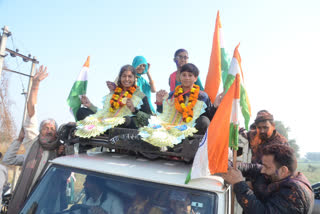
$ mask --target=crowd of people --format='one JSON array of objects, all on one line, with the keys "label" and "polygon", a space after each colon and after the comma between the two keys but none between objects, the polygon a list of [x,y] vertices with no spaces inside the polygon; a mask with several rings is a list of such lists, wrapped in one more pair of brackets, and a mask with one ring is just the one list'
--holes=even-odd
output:
[{"label": "crowd of people", "polygon": [[[151,66],[143,56],[136,56],[131,65],[124,65],[120,70],[118,77],[115,81],[107,81],[107,86],[111,92],[106,96],[102,110],[98,110],[84,94],[81,98],[82,106],[75,116],[77,120],[77,129],[75,135],[84,138],[94,137],[102,134],[115,127],[138,129],[143,140],[155,146],[163,148],[172,147],[194,133],[201,134],[205,133],[223,97],[219,95],[216,100],[212,101],[205,92],[199,77],[199,69],[193,64],[188,62],[188,52],[184,49],[178,49],[174,55],[174,60],[177,70],[170,75],[169,80],[170,91],[160,90],[156,92],[156,85],[150,73]],[[226,182],[233,184],[237,199],[245,213],[308,213],[313,205],[313,195],[311,187],[305,176],[301,172],[296,172],[297,162],[294,152],[289,146],[286,139],[276,131],[273,116],[268,111],[263,110],[258,113],[251,130],[245,134],[250,144],[252,152],[252,162],[248,164],[232,163],[237,165],[238,169],[230,168],[228,172],[222,175]],[[54,119],[49,119],[42,121],[38,130],[36,110],[37,96],[41,81],[45,79],[48,75],[46,67],[41,66],[34,76],[30,96],[27,102],[27,117],[18,138],[12,142],[2,161],[4,164],[22,166],[22,170],[9,206],[8,214],[18,213],[27,197],[48,166],[48,161],[54,158],[65,154],[65,148],[59,141],[56,134],[58,127]],[[85,187],[92,190],[91,196],[86,203],[96,206],[97,210],[104,209],[104,213],[115,213],[110,211],[110,204],[101,202],[101,194],[98,189],[87,187],[94,186],[92,180],[89,176],[85,183]],[[22,144],[27,149],[24,155],[18,155],[17,151]],[[156,93],[155,109],[151,99],[152,93]],[[113,209],[121,204],[117,203],[112,205]],[[114,196],[108,194],[109,198]],[[147,76],[147,81],[143,76]]]}]

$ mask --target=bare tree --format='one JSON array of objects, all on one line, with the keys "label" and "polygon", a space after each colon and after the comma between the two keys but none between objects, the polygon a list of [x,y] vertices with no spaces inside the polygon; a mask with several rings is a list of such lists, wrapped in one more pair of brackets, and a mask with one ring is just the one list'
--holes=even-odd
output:
[{"label": "bare tree", "polygon": [[288,143],[289,145],[295,152],[296,157],[299,158],[300,156],[299,151],[300,149],[298,144],[297,144],[295,139],[289,139],[289,135],[288,134],[291,130],[290,131],[290,127],[286,127],[282,121],[275,121],[276,130],[288,140]]},{"label": "bare tree", "polygon": [[9,84],[9,77],[8,73],[4,72],[2,72],[0,84],[0,144],[2,152],[3,152],[4,147],[12,141],[15,136],[16,128],[14,122],[13,117],[10,111],[10,107],[12,103],[9,98],[8,88]]}]

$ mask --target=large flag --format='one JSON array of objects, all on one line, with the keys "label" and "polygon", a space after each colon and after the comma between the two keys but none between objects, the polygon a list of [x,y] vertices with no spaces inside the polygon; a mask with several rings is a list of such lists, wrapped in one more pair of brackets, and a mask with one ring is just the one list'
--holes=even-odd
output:
[{"label": "large flag", "polygon": [[238,44],[234,51],[234,54],[230,64],[228,75],[226,81],[224,85],[224,91],[226,92],[230,87],[233,83],[237,74],[240,74],[240,82],[241,86],[240,91],[240,101],[241,111],[245,121],[245,127],[248,131],[249,122],[251,115],[251,108],[247,93],[245,87],[244,82],[244,78],[242,69],[241,64],[241,58],[238,49],[240,44]]},{"label": "large flag", "polygon": [[206,78],[205,91],[209,96],[211,101],[214,102],[215,99],[220,92],[222,92],[222,89],[221,78],[224,86],[224,84],[228,74],[229,62],[224,46],[222,32],[221,23],[219,14],[218,10],[217,14],[214,34],[213,38],[212,49],[211,53],[208,73]]},{"label": "large flag", "polygon": [[229,146],[233,148],[237,149],[238,135],[238,130],[237,132],[239,126],[238,117],[240,97],[240,76],[238,73],[235,80],[224,97],[208,128],[207,132],[200,143],[198,150],[195,156],[192,168],[186,180],[187,184],[191,179],[195,179],[217,173],[223,173],[227,172],[228,164],[228,160]]},{"label": "large flag", "polygon": [[76,120],[76,115],[81,105],[80,95],[86,95],[88,76],[89,66],[90,60],[90,56],[88,56],[86,61],[81,70],[76,81],[74,83],[67,100],[69,107],[70,105],[70,110],[71,110]]}]

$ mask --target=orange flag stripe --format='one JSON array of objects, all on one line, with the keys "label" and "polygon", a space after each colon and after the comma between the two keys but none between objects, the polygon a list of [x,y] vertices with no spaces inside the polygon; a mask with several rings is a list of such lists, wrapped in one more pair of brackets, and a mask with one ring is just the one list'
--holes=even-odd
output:
[{"label": "orange flag stripe", "polygon": [[215,28],[213,39],[212,48],[210,59],[209,68],[208,73],[206,78],[205,91],[208,95],[212,103],[215,99],[218,93],[220,84],[221,82],[221,56],[220,41],[219,28],[221,28],[221,24],[220,20],[219,11],[217,13]]},{"label": "orange flag stripe", "polygon": [[233,83],[224,97],[208,128],[207,147],[208,145],[208,158],[209,162],[208,166],[211,174],[218,173],[222,173],[227,172],[228,164],[228,152],[230,125],[230,121],[233,101],[235,97],[235,91],[238,87],[240,90],[240,85],[239,74],[237,80]]},{"label": "orange flag stripe", "polygon": [[242,81],[244,82],[244,78],[242,69],[241,64],[241,57],[239,52],[238,49],[240,45],[240,42],[236,47],[234,51],[234,53],[233,57],[237,59],[239,67],[240,68]]},{"label": "orange flag stripe", "polygon": [[90,56],[88,56],[86,62],[85,62],[83,67],[89,67],[90,61]]},{"label": "orange flag stripe", "polygon": [[[242,69],[241,64],[241,58],[240,54],[238,50],[240,43],[236,46],[236,47],[234,51],[234,55],[233,57],[237,59],[238,63],[241,73],[241,75],[243,83],[244,83],[244,78]],[[248,106],[248,109],[251,117],[251,106],[249,100],[247,92],[246,94],[246,98]]]}]

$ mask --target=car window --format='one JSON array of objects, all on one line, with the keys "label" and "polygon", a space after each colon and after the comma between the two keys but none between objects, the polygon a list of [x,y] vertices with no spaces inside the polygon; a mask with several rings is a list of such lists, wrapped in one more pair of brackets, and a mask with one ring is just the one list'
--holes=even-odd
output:
[{"label": "car window", "polygon": [[119,214],[123,213],[136,214],[140,213],[157,214],[169,214],[192,213],[203,214],[208,213],[212,214],[217,212],[217,195],[213,193],[182,188],[178,188],[173,186],[160,184],[113,176],[75,169],[51,166],[41,181],[28,199],[21,213],[45,214],[64,213],[98,213]]}]

